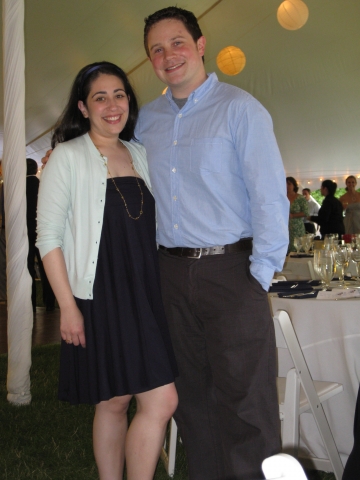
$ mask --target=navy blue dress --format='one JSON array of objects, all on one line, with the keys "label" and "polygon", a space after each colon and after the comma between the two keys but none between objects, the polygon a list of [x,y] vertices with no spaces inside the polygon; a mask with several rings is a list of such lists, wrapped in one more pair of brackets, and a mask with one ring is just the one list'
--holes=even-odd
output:
[{"label": "navy blue dress", "polygon": [[[108,179],[104,212],[104,218],[94,285],[93,300],[75,299],[84,317],[85,325],[86,348],[69,345],[62,341],[59,386],[59,399],[75,404],[81,403],[94,404],[122,395],[141,393],[172,382],[178,373],[162,302],[155,236],[155,202],[143,180],[138,179],[144,196],[143,214],[138,221],[129,217],[121,197],[110,178]],[[134,218],[140,214],[141,194],[135,177],[119,177],[114,179],[127,203],[129,211]]]}]

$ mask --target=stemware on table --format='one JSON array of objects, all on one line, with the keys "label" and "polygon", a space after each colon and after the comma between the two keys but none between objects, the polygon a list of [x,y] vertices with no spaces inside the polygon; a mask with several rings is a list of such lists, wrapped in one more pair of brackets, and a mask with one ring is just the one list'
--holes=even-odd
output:
[{"label": "stemware on table", "polygon": [[360,282],[360,244],[358,247],[357,245],[353,247],[351,254],[351,259],[356,265],[357,277],[357,281]]},{"label": "stemware on table", "polygon": [[334,254],[337,267],[338,265],[339,279],[339,284],[338,286],[346,288],[346,284],[344,278],[345,273],[350,261],[352,249],[350,244],[339,244],[334,247]]},{"label": "stemware on table", "polygon": [[301,237],[301,239],[302,247],[305,252],[305,254],[308,254],[313,245],[314,235],[312,234],[307,234]]},{"label": "stemware on table", "polygon": [[[313,261],[314,271],[319,278],[321,278],[321,274],[320,269],[320,252],[324,249],[314,249],[314,254]],[[320,282],[320,284],[324,284],[325,282],[321,279]]]},{"label": "stemware on table", "polygon": [[295,237],[294,240],[294,245],[296,249],[296,252],[298,255],[302,247],[302,241],[301,237]]},{"label": "stemware on table", "polygon": [[325,249],[319,251],[319,272],[320,278],[325,282],[324,291],[330,287],[330,283],[334,275],[336,268],[334,253],[333,249]]}]

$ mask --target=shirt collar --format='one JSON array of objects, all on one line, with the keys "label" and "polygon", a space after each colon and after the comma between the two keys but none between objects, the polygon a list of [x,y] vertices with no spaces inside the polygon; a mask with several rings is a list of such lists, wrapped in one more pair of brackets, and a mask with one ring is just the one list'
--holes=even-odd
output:
[{"label": "shirt collar", "polygon": [[[209,90],[213,88],[214,85],[218,82],[218,78],[215,72],[208,74],[207,78],[204,83],[203,83],[189,95],[187,102],[183,108],[190,104],[191,105],[195,104],[205,96]],[[171,88],[167,88],[166,94],[165,94],[169,102],[173,105],[175,105],[178,110],[178,108],[174,101],[173,101],[172,97]]]}]

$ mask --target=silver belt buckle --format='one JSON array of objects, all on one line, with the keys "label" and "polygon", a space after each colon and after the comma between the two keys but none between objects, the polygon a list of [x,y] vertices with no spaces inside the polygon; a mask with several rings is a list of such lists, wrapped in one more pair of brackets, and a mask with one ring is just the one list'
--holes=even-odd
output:
[{"label": "silver belt buckle", "polygon": [[199,252],[197,256],[191,257],[189,258],[194,258],[199,259],[201,258],[202,250],[202,248],[197,248],[196,250],[200,251]]}]

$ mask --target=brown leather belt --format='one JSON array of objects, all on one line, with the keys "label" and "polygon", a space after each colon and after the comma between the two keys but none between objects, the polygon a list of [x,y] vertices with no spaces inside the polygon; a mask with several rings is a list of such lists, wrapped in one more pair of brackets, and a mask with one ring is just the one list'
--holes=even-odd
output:
[{"label": "brown leather belt", "polygon": [[159,245],[159,249],[163,250],[172,255],[180,257],[195,258],[199,259],[203,256],[237,253],[243,251],[252,251],[252,238],[244,238],[235,243],[220,246],[206,247],[197,248],[179,247],[169,248]]}]

